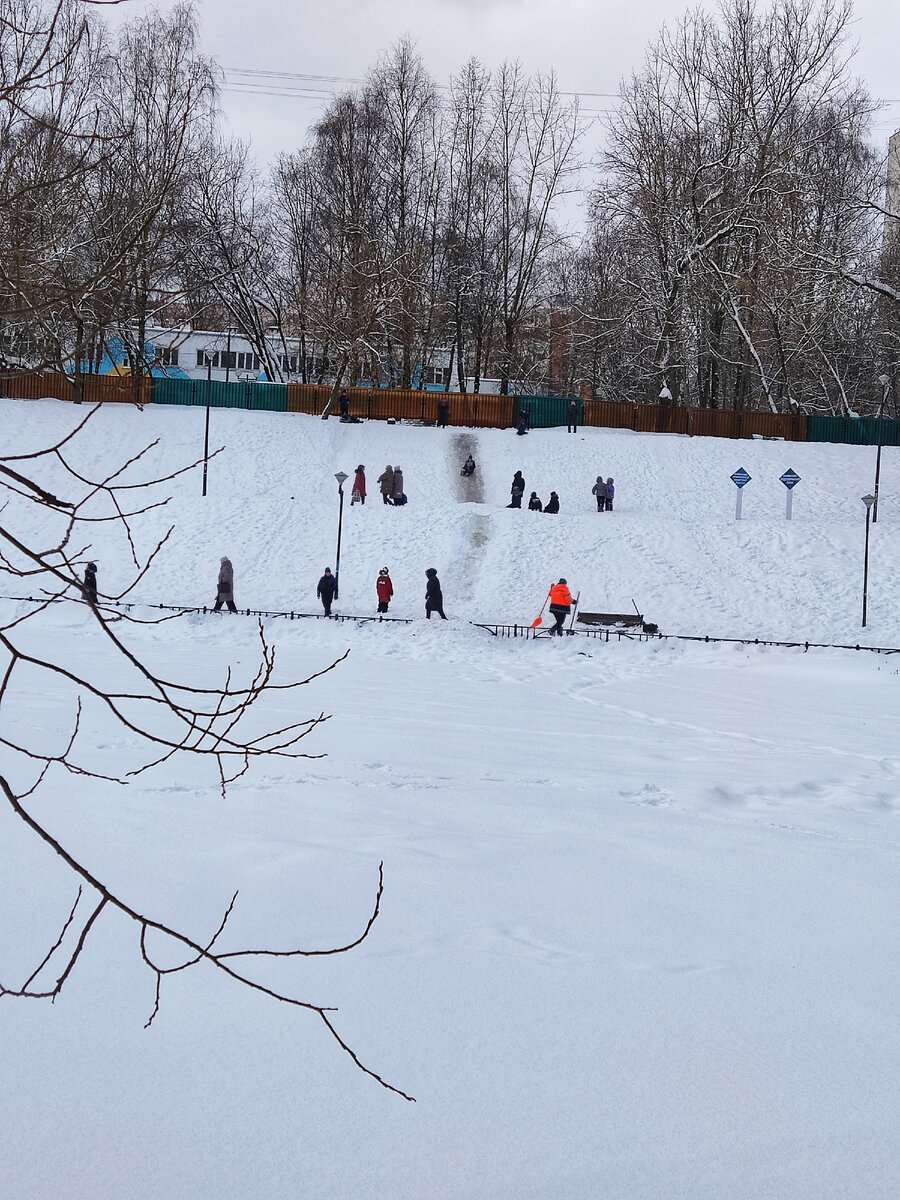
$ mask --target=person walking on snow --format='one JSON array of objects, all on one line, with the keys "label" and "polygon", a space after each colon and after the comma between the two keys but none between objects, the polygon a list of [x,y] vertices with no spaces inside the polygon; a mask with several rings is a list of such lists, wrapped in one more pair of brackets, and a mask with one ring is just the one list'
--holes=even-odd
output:
[{"label": "person walking on snow", "polygon": [[542,503],[534,490],[530,496],[528,504],[528,510],[541,512],[543,508]]},{"label": "person walking on snow", "polygon": [[569,403],[567,412],[568,416],[567,431],[571,433],[577,433],[578,411],[578,404],[576,400],[572,399]]},{"label": "person walking on snow", "polygon": [[398,466],[394,466],[393,471],[393,476],[392,501],[395,506],[402,506],[406,501],[404,493],[404,483],[402,469]]},{"label": "person walking on snow", "polygon": [[323,575],[318,582],[317,591],[317,595],[322,601],[325,616],[330,616],[332,603],[338,594],[338,588],[337,581],[331,572],[330,568],[326,567]]},{"label": "person walking on snow", "polygon": [[606,488],[607,492],[605,509],[608,511],[613,511],[613,500],[615,493],[614,481],[612,477],[606,479]]},{"label": "person walking on snow", "polygon": [[604,511],[607,497],[607,485],[604,481],[602,476],[597,476],[595,484],[592,488],[592,493],[596,498],[598,512]]},{"label": "person walking on snow", "polygon": [[378,601],[378,605],[377,609],[378,613],[387,613],[390,600],[393,594],[393,587],[387,566],[380,569],[376,582],[376,589]]},{"label": "person walking on snow", "polygon": [[511,508],[521,508],[521,503],[525,488],[525,482],[523,477],[521,471],[517,470],[513,478],[511,486],[511,503],[506,507]]},{"label": "person walking on snow", "polygon": [[95,606],[97,603],[97,568],[95,562],[92,561],[87,563],[84,575],[82,590],[84,598],[90,605]]},{"label": "person walking on snow", "polygon": [[231,561],[226,557],[222,557],[220,561],[220,569],[217,582],[217,597],[212,611],[220,611],[224,602],[232,613],[237,611],[233,596],[233,567]]},{"label": "person walking on snow", "polygon": [[380,486],[382,498],[384,504],[389,504],[393,489],[394,479],[394,469],[389,463],[382,474],[377,481]]},{"label": "person walking on snow", "polygon": [[543,509],[544,513],[559,513],[559,499],[557,494],[555,491],[551,491],[549,500]]},{"label": "person walking on snow", "polygon": [[425,571],[427,579],[425,601],[426,618],[430,619],[432,612],[436,612],[442,619],[447,620],[443,610],[443,600],[441,587],[435,568],[430,568]]},{"label": "person walking on snow", "polygon": [[555,626],[549,631],[551,635],[562,636],[565,619],[571,610],[572,598],[565,578],[561,577],[557,584],[551,586],[549,593],[550,605],[550,613],[555,617]]},{"label": "person walking on snow", "polygon": [[357,465],[354,481],[351,499],[351,506],[357,502],[357,501],[364,505],[366,496],[366,488],[365,469],[363,465]]}]

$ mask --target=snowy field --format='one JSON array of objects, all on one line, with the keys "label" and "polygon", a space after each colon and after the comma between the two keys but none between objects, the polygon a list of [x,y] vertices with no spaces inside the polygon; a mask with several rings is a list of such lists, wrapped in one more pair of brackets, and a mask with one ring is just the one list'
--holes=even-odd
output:
[{"label": "snowy field", "polygon": [[[365,927],[384,860],[382,911],[367,940],[347,956],[260,963],[257,977],[336,1011],[335,1027],[367,1066],[417,1100],[411,1104],[359,1071],[314,1014],[285,1008],[200,966],[167,978],[152,1027],[154,985],[129,922],[104,914],[57,1003],[1,999],[3,1066],[0,1196],[16,1200],[894,1200],[900,1191],[896,1114],[900,1098],[899,655],[675,640],[496,639],[470,621],[532,623],[550,584],[563,574],[586,610],[640,611],[665,634],[900,647],[900,450],[884,450],[879,518],[871,533],[867,629],[860,628],[866,493],[874,486],[874,448],[708,439],[602,430],[481,431],[327,422],[305,416],[213,410],[208,497],[195,470],[163,489],[173,500],[141,520],[137,549],[146,554],[170,525],[175,530],[131,598],[137,604],[211,604],[220,556],[233,559],[238,606],[317,613],[316,580],[334,560],[339,498],[333,472],[367,466],[368,503],[344,507],[339,614],[373,615],[377,569],[390,567],[399,624],[266,620],[282,680],[308,676],[349,650],[347,661],[297,693],[273,693],[265,707],[269,725],[330,713],[303,746],[318,758],[257,765],[221,799],[211,767],[169,764],[125,787],[54,774],[28,804],[52,831],[133,907],[207,941],[237,888],[241,893],[224,938],[229,945],[322,948],[353,940]],[[57,935],[76,888],[58,862],[9,811],[0,818],[0,982],[21,985]],[[218,614],[118,629],[155,668],[209,686],[254,670],[258,633],[254,619]],[[204,410],[106,407],[75,441],[72,461],[98,474],[158,438],[143,470],[170,470],[202,454]],[[104,671],[104,639],[83,604],[59,604],[12,636]],[[64,737],[74,699],[23,680],[0,714],[0,735]],[[0,401],[4,453],[46,446],[82,415],[64,403]],[[108,771],[130,769],[134,746],[88,703],[81,756]],[[99,524],[92,545],[102,592],[118,593],[134,573],[126,545]],[[514,470],[543,498],[560,493],[558,516],[506,509]],[[408,506],[382,506],[375,482],[387,462],[403,466]],[[449,621],[424,621],[425,568],[438,568]],[[53,533],[13,500],[1,522],[45,545]],[[590,489],[597,474],[616,478],[615,511],[598,515]],[[780,476],[789,467],[801,475],[789,523]],[[752,475],[736,522],[734,470]],[[1,599],[3,623],[30,610],[25,602]],[[471,484],[458,476],[469,446],[479,466]],[[0,573],[0,595],[23,596],[23,583]]]}]

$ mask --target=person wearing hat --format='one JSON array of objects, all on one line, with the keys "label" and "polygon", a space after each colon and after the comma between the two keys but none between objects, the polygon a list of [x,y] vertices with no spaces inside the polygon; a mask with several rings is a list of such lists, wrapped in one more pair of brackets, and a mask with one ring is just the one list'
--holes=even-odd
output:
[{"label": "person wearing hat", "polygon": [[564,622],[571,609],[572,599],[565,577],[561,577],[557,584],[551,586],[549,593],[550,604],[549,609],[555,620],[555,626],[549,630],[550,634],[562,636]]},{"label": "person wearing hat", "polygon": [[233,567],[230,560],[223,556],[220,560],[220,569],[217,582],[217,595],[213,611],[220,611],[224,602],[232,613],[237,612],[233,594]]},{"label": "person wearing hat", "polygon": [[380,486],[382,498],[384,504],[390,504],[394,480],[394,468],[388,463],[383,473],[379,477],[377,481]]},{"label": "person wearing hat", "polygon": [[544,507],[543,511],[546,513],[559,513],[559,499],[558,495],[555,491],[551,491],[549,499]]},{"label": "person wearing hat", "polygon": [[351,499],[351,506],[358,501],[364,505],[366,496],[366,487],[365,470],[364,465],[358,465],[356,469]]},{"label": "person wearing hat", "polygon": [[393,587],[387,567],[382,567],[379,572],[376,582],[376,589],[378,600],[378,605],[377,609],[378,613],[387,613],[390,600],[393,594]]},{"label": "person wearing hat", "polygon": [[403,473],[399,465],[393,466],[393,481],[391,497],[392,503],[396,506],[401,506],[406,503],[406,497],[404,493],[404,484]]},{"label": "person wearing hat", "polygon": [[326,567],[323,575],[320,579],[317,588],[317,596],[322,600],[325,616],[331,616],[331,606],[338,593],[337,579],[333,576],[330,568]]},{"label": "person wearing hat", "polygon": [[93,606],[97,604],[97,570],[96,563],[92,561],[87,563],[84,575],[82,590],[84,598],[89,604]]},{"label": "person wearing hat", "polygon": [[425,600],[426,616],[430,620],[432,612],[436,612],[442,619],[447,620],[443,610],[443,599],[441,586],[435,568],[428,568],[426,572],[427,583]]}]

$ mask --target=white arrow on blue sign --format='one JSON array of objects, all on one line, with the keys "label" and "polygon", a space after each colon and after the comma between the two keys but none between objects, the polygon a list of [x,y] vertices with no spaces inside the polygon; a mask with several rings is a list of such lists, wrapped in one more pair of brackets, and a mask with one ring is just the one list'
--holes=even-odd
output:
[{"label": "white arrow on blue sign", "polygon": [[780,481],[790,490],[798,483],[801,481],[801,477],[790,468],[780,477]]},{"label": "white arrow on blue sign", "polygon": [[752,478],[746,470],[742,467],[730,476],[730,477],[738,488],[743,488]]}]

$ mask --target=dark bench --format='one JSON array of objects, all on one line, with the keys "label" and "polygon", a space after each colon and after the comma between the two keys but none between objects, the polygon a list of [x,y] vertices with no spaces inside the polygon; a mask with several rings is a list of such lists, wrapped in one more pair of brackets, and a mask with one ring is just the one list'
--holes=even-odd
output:
[{"label": "dark bench", "polygon": [[645,622],[641,613],[596,613],[579,610],[576,618],[577,622],[592,626],[636,628],[640,627],[641,631],[645,633],[658,633],[658,625]]}]

